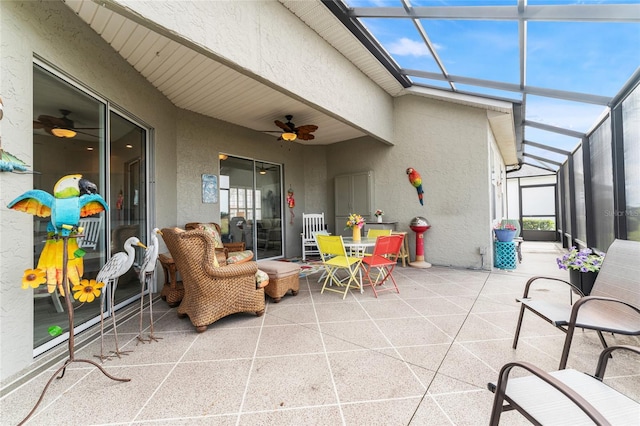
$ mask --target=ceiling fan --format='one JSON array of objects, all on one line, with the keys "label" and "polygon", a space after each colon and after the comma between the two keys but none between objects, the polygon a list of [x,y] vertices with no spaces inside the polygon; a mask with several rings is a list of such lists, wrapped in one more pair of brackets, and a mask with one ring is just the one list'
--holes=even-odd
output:
[{"label": "ceiling fan", "polygon": [[319,126],[313,125],[304,125],[296,127],[292,121],[293,115],[286,115],[287,122],[285,123],[279,120],[275,120],[274,123],[283,131],[266,131],[264,132],[276,133],[280,133],[279,140],[293,141],[297,139],[306,140],[311,140],[316,137],[311,133],[317,130]]},{"label": "ceiling fan", "polygon": [[33,120],[33,125],[34,129],[43,129],[48,133],[54,136],[62,138],[71,138],[75,137],[77,133],[80,133],[91,136],[97,136],[90,133],[83,132],[82,130],[96,130],[100,128],[76,128],[73,121],[67,117],[71,114],[71,111],[64,109],[60,109],[61,117],[56,117],[48,115],[40,115],[37,121]]}]

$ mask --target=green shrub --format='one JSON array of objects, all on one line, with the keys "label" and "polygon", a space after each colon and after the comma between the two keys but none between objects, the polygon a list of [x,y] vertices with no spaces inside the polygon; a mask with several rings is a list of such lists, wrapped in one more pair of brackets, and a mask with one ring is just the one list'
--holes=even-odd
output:
[{"label": "green shrub", "polygon": [[556,229],[555,225],[555,221],[552,219],[523,219],[523,230],[534,230],[549,231],[553,231]]}]

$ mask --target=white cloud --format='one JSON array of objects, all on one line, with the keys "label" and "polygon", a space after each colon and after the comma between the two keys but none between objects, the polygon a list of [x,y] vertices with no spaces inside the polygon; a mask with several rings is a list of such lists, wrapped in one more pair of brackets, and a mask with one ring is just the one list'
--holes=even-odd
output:
[{"label": "white cloud", "polygon": [[[426,44],[421,41],[415,41],[408,38],[403,37],[396,41],[388,44],[388,48],[390,53],[395,55],[404,56],[413,56],[415,57],[430,56],[430,52],[427,48]],[[439,48],[439,46],[435,46],[433,47]]]}]

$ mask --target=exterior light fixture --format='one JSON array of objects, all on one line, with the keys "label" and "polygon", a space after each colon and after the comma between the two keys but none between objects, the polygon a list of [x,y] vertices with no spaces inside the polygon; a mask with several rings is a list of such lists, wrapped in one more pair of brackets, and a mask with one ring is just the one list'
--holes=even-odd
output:
[{"label": "exterior light fixture", "polygon": [[228,155],[224,154],[219,154],[219,160],[223,160],[223,161],[227,159],[228,157]]},{"label": "exterior light fixture", "polygon": [[129,149],[133,148],[133,145],[129,144],[126,144],[125,147]]},{"label": "exterior light fixture", "polygon": [[281,134],[281,138],[286,141],[294,141],[297,139],[297,135],[295,133],[291,132],[285,132]]},{"label": "exterior light fixture", "polygon": [[92,151],[95,149],[92,147],[87,147],[87,151]]},{"label": "exterior light fixture", "polygon": [[75,137],[77,133],[74,131],[69,129],[61,128],[53,128],[52,127],[51,132],[54,136],[62,138],[71,138]]}]

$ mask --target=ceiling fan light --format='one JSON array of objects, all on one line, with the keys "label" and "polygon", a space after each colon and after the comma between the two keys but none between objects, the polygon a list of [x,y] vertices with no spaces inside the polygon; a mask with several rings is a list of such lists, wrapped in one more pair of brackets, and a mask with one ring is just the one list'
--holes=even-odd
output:
[{"label": "ceiling fan light", "polygon": [[262,175],[266,175],[267,173],[266,169],[262,168],[259,170],[259,174]]},{"label": "ceiling fan light", "polygon": [[291,132],[283,132],[281,136],[283,140],[288,141],[295,141],[297,137],[297,136],[295,133]]},{"label": "ceiling fan light", "polygon": [[74,131],[69,129],[61,128],[53,128],[52,130],[51,128],[51,132],[54,136],[62,138],[71,138],[75,137],[77,133]]},{"label": "ceiling fan light", "polygon": [[224,154],[219,154],[219,159],[224,161],[225,160],[228,158],[228,155]]}]

